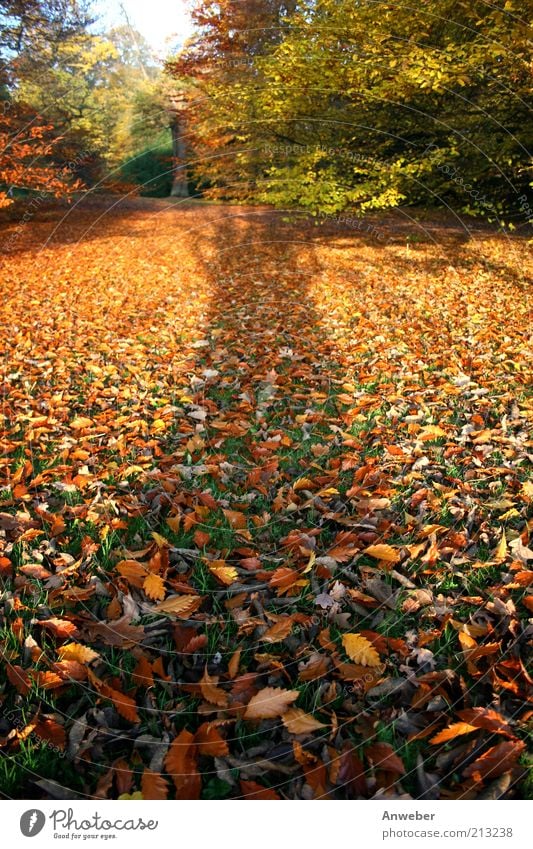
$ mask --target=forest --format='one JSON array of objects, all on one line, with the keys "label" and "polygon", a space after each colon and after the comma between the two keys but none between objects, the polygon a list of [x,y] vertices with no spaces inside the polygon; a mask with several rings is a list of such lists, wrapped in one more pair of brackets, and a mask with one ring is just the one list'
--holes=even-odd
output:
[{"label": "forest", "polygon": [[533,204],[531,94],[533,73],[532,0],[196,0],[189,5],[193,32],[160,54],[123,8],[119,24],[107,26],[89,0],[0,0],[0,242],[2,350],[0,429],[0,798],[46,800],[522,800],[531,798],[531,669],[533,550],[531,285]]}]

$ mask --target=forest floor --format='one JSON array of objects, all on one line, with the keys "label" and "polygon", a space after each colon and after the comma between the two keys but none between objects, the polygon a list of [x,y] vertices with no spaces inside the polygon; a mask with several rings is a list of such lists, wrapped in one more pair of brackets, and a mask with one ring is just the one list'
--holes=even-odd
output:
[{"label": "forest floor", "polygon": [[40,211],[29,223],[4,225],[0,234],[4,357],[0,481],[0,666],[0,791],[8,798],[265,798],[522,798],[533,794],[527,773],[531,680],[525,664],[533,611],[531,530],[531,350],[528,346],[528,277],[533,265],[528,242],[447,216],[402,210],[365,219],[311,221],[302,216],[251,207],[199,206],[138,199],[127,203],[102,201]]}]

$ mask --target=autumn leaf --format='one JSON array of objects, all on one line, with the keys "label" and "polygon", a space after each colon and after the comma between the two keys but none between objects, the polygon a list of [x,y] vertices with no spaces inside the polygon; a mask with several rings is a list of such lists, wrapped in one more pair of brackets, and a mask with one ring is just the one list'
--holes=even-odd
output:
[{"label": "autumn leaf", "polygon": [[194,741],[194,735],[184,728],[173,741],[166,755],[164,763],[165,769],[172,779],[176,788],[176,798],[183,799],[197,799],[199,796],[201,784],[197,768],[197,747]]},{"label": "autumn leaf", "polygon": [[430,744],[438,745],[452,740],[461,735],[467,734],[475,731],[479,731],[478,727],[469,724],[465,722],[456,722],[448,726],[429,740]]},{"label": "autumn leaf", "polygon": [[227,741],[223,739],[217,727],[211,723],[207,722],[202,724],[197,730],[194,739],[200,754],[215,757],[223,757],[229,754],[229,749]]},{"label": "autumn leaf", "polygon": [[275,791],[260,784],[254,781],[241,779],[240,782],[241,796],[240,798],[244,800],[279,800],[280,796]]},{"label": "autumn leaf", "polygon": [[78,632],[77,628],[72,622],[65,619],[62,619],[55,617],[43,620],[39,620],[38,624],[51,632],[55,636],[62,639],[76,635]]},{"label": "autumn leaf", "polygon": [[291,617],[284,617],[276,622],[261,635],[260,641],[264,642],[275,643],[286,638],[291,633],[293,625]]},{"label": "autumn leaf", "polygon": [[325,727],[325,725],[306,712],[298,708],[289,708],[282,716],[282,722],[290,733],[297,734],[308,734]]},{"label": "autumn leaf", "polygon": [[352,633],[342,635],[342,641],[343,647],[346,653],[354,662],[363,666],[378,666],[380,662],[379,654],[368,640],[359,634]]},{"label": "autumn leaf", "polygon": [[294,691],[285,690],[280,688],[266,687],[252,697],[247,706],[244,714],[244,718],[250,720],[258,720],[279,717],[283,715],[288,709],[290,704],[300,696],[299,691]]},{"label": "autumn leaf", "polygon": [[199,608],[202,602],[202,598],[194,595],[172,595],[154,608],[154,612],[174,615],[180,618],[186,619]]},{"label": "autumn leaf", "polygon": [[485,753],[475,760],[464,769],[462,774],[466,777],[474,777],[478,776],[483,781],[494,778],[505,772],[514,765],[522,753],[525,749],[525,743],[522,741],[514,740],[500,743],[488,749]]},{"label": "autumn leaf", "polygon": [[395,753],[391,743],[376,742],[367,747],[365,751],[365,756],[372,761],[376,769],[377,769],[402,775],[406,773],[405,767],[402,761]]},{"label": "autumn leaf", "polygon": [[139,563],[135,560],[123,560],[116,564],[116,570],[125,578],[136,586],[141,587],[146,577],[148,569],[143,564]]},{"label": "autumn leaf", "polygon": [[232,528],[238,530],[242,530],[247,528],[247,523],[246,516],[242,513],[234,510],[224,509],[222,512],[226,518]]},{"label": "autumn leaf", "polygon": [[235,582],[238,578],[238,573],[235,567],[230,567],[226,565],[224,561],[210,561],[208,565],[209,570],[214,577],[223,585],[228,586]]},{"label": "autumn leaf", "polygon": [[89,647],[78,643],[68,643],[58,648],[58,654],[61,660],[71,660],[76,661],[79,663],[91,663],[100,656],[98,653]]},{"label": "autumn leaf", "polygon": [[143,590],[150,599],[155,600],[160,600],[165,598],[165,585],[163,579],[158,575],[150,573],[145,579],[143,583]]},{"label": "autumn leaf", "polygon": [[7,664],[7,677],[10,682],[21,695],[27,695],[31,689],[31,681],[27,672],[21,667],[17,665],[13,665]]},{"label": "autumn leaf", "polygon": [[364,553],[369,555],[376,559],[385,561],[391,563],[397,563],[401,558],[400,552],[395,549],[391,546],[387,544],[375,544],[367,547],[364,551]]},{"label": "autumn leaf", "polygon": [[218,677],[211,677],[208,673],[206,665],[200,684],[200,688],[202,695],[207,701],[219,706],[220,707],[225,707],[228,703],[228,695],[220,688],[216,686],[218,682]]},{"label": "autumn leaf", "polygon": [[145,768],[142,775],[141,782],[142,799],[161,800],[167,799],[169,787],[166,780],[161,774],[153,772],[149,769]]},{"label": "autumn leaf", "polygon": [[70,426],[73,430],[78,430],[85,429],[91,427],[93,423],[92,419],[83,416],[79,416],[71,421]]}]

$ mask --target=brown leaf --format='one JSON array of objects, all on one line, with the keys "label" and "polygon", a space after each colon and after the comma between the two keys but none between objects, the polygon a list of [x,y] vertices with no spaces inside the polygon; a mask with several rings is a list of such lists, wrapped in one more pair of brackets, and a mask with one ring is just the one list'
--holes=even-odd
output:
[{"label": "brown leaf", "polygon": [[405,768],[400,758],[396,755],[392,746],[387,743],[377,742],[368,747],[365,751],[365,755],[373,762],[375,768],[383,771],[396,773],[402,776],[405,772]]},{"label": "brown leaf", "polygon": [[283,715],[288,709],[290,704],[300,696],[299,691],[291,691],[278,688],[266,687],[253,696],[248,704],[243,717],[248,720],[258,720],[278,717]]},{"label": "brown leaf", "polygon": [[525,749],[525,742],[516,740],[502,742],[490,748],[466,768],[463,772],[463,776],[468,777],[474,777],[478,776],[482,780],[486,780],[489,778],[495,778],[508,770],[514,764]]}]

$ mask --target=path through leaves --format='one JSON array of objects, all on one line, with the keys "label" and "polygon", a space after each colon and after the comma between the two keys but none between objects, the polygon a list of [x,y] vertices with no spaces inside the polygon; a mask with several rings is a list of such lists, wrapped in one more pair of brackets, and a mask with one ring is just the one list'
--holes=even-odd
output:
[{"label": "path through leaves", "polygon": [[2,792],[8,796],[44,798],[344,798],[497,798],[526,793],[526,732],[531,679],[524,663],[532,613],[531,470],[527,277],[532,262],[524,241],[442,220],[417,224],[392,213],[364,229],[251,208],[206,206],[168,207],[161,201],[136,201],[109,208],[102,202],[51,211],[16,236],[4,231],[4,346],[0,528],[2,688],[0,730]]}]

